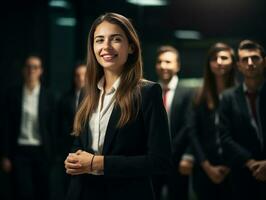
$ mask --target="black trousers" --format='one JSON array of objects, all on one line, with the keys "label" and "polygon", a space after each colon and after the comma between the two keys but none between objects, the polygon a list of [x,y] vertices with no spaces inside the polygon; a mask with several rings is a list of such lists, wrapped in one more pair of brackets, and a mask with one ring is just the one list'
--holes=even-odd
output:
[{"label": "black trousers", "polygon": [[[166,176],[157,176],[153,177],[153,184],[156,200],[165,200],[163,199],[172,200],[188,200],[189,190],[189,176],[185,176],[181,175],[177,170]],[[162,193],[164,186],[167,190],[167,191],[166,195],[165,197]]]},{"label": "black trousers", "polygon": [[233,198],[232,189],[232,184],[230,175],[228,175],[222,183],[218,184],[213,183],[209,177],[207,175],[202,169],[200,166],[195,166],[193,172],[193,188],[198,200],[237,200]]},{"label": "black trousers", "polygon": [[252,173],[246,168],[242,168],[244,169],[236,169],[232,170],[232,174],[233,180],[232,178],[233,184],[233,194],[235,199],[248,200],[252,199],[257,200],[265,200],[266,198],[266,183],[264,182],[257,181],[252,175]]},{"label": "black trousers", "polygon": [[28,146],[20,146],[16,154],[12,159],[13,169],[13,180],[15,191],[15,199],[24,200],[37,200],[35,199],[45,200],[49,199],[50,194],[49,192],[49,188],[50,170],[48,161],[44,155],[42,147]]}]

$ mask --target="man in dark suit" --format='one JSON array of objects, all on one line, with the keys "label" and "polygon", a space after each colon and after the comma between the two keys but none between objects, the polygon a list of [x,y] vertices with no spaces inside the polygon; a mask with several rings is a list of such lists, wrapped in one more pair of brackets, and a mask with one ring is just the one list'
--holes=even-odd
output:
[{"label": "man in dark suit", "polygon": [[53,95],[42,86],[41,81],[41,76],[43,71],[41,58],[37,55],[30,55],[26,59],[23,71],[24,82],[21,86],[9,89],[7,93],[7,97],[5,103],[5,138],[4,159],[3,161],[4,169],[11,172],[14,179],[15,195],[17,199],[49,199],[49,182],[50,164],[53,154],[54,142],[55,138],[54,131],[54,117],[55,103]]},{"label": "man in dark suit", "polygon": [[60,142],[60,147],[62,147],[63,148],[61,153],[63,154],[63,160],[66,157],[73,143],[73,138],[71,135],[73,128],[74,118],[79,102],[81,90],[84,86],[85,84],[86,66],[83,62],[78,62],[75,67],[73,71],[73,81],[72,88],[64,94],[62,96],[60,100],[59,109],[59,131],[61,135],[59,138]]},{"label": "man in dark suit", "polygon": [[265,183],[261,182],[262,178],[261,171],[266,160],[266,137],[265,116],[266,112],[265,99],[265,69],[265,65],[266,61],[264,48],[256,42],[248,40],[245,40],[240,43],[238,50],[238,54],[239,58],[238,63],[238,68],[244,78],[243,83],[236,87],[225,92],[222,97],[219,110],[220,119],[219,128],[224,156],[232,170],[233,190],[235,198],[243,200],[248,199],[257,199],[255,200],[265,199],[266,195],[265,191],[266,187]]},{"label": "man in dark suit", "polygon": [[77,110],[80,98],[81,93],[81,89],[85,86],[86,65],[82,62],[78,62],[75,67],[73,71],[73,81],[71,89],[61,96],[59,103],[58,128],[58,133],[60,134],[58,138],[58,146],[59,148],[57,152],[59,157],[58,165],[60,170],[56,175],[60,180],[60,186],[56,186],[56,190],[59,192],[57,198],[65,199],[65,196],[69,181],[69,179],[65,171],[63,164],[62,164],[70,150],[73,144],[74,136],[70,134],[73,132],[73,126],[75,114]]},{"label": "man in dark suit", "polygon": [[[182,156],[187,146],[187,142],[185,130],[184,124],[186,119],[185,115],[188,111],[189,106],[191,102],[192,93],[192,89],[180,85],[180,81],[177,74],[180,70],[180,56],[178,50],[171,46],[162,46],[158,48],[157,54],[156,71],[159,78],[159,82],[162,88],[163,92],[163,99],[166,111],[167,111],[172,141],[172,147],[174,154],[174,161],[176,165],[175,171],[174,171],[164,180],[166,177],[155,177],[154,180],[155,189],[157,196],[162,196],[161,191],[162,193],[163,188],[167,188],[168,192],[168,199],[177,199],[184,200],[188,199],[188,175],[192,168],[192,160],[187,156],[186,163],[187,175],[181,175],[179,172],[179,164]],[[164,182],[166,183],[164,186]]]}]

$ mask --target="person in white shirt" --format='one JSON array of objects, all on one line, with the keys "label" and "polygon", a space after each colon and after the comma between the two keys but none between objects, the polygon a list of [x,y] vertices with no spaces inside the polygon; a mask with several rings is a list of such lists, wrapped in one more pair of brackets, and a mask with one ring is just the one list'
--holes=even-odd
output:
[{"label": "person in white shirt", "polygon": [[171,156],[171,150],[169,133],[162,136],[161,132],[168,130],[167,114],[164,109],[160,85],[142,79],[142,64],[140,43],[134,27],[126,17],[115,13],[106,13],[95,20],[91,28],[89,35],[87,71],[85,90],[85,95],[75,117],[74,128],[75,139],[72,152],[67,157],[65,161],[66,173],[72,175],[67,199],[74,199],[120,200],[124,199],[131,200],[155,200],[152,186],[151,177],[156,174],[167,174],[172,167]]},{"label": "person in white shirt", "polygon": [[55,141],[54,130],[54,124],[55,102],[54,96],[41,85],[41,78],[43,71],[41,58],[37,55],[31,55],[26,58],[23,70],[23,75],[24,81],[22,85],[8,90],[5,106],[6,111],[5,124],[5,157],[3,164],[5,170],[12,173],[14,178],[13,181],[15,190],[14,193],[15,199],[47,199],[49,194],[49,173],[51,160],[53,156],[53,150]]},{"label": "person in white shirt", "polygon": [[[168,45],[162,45],[157,49],[156,64],[155,68],[159,79],[159,84],[161,85],[163,92],[163,100],[166,111],[167,111],[170,128],[170,133],[172,141],[173,157],[174,162],[176,166],[173,172],[172,172],[167,176],[160,176],[154,177],[154,181],[155,191],[159,199],[161,198],[165,200],[166,196],[171,200],[179,199],[182,200],[188,200],[188,176],[190,173],[193,165],[191,157],[187,156],[185,157],[189,158],[185,164],[184,168],[186,169],[187,173],[183,175],[179,173],[179,167],[182,162],[181,157],[185,151],[188,145],[188,141],[185,130],[186,113],[187,113],[190,106],[193,93],[193,90],[190,88],[182,86],[179,79],[178,74],[181,68],[181,64],[179,51],[175,47]],[[167,130],[166,132],[160,134],[167,134]]]}]

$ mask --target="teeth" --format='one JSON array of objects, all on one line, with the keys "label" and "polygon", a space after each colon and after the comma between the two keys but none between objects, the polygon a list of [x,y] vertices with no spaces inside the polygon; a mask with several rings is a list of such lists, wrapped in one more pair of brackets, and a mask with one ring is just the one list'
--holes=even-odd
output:
[{"label": "teeth", "polygon": [[112,58],[114,56],[109,55],[105,55],[102,57],[107,58]]},{"label": "teeth", "polygon": [[112,60],[115,56],[116,55],[104,55],[102,56],[104,60],[108,61]]}]

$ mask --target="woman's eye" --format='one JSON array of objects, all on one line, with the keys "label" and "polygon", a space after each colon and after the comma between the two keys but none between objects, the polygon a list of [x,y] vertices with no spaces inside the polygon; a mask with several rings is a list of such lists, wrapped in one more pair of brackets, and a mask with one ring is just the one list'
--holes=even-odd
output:
[{"label": "woman's eye", "polygon": [[97,39],[96,38],[95,43],[101,43],[105,40],[101,39]]},{"label": "woman's eye", "polygon": [[230,58],[226,56],[221,56],[222,61],[223,60],[226,60]]},{"label": "woman's eye", "polygon": [[123,40],[119,37],[115,37],[114,36],[113,41],[118,42],[122,41]]}]

